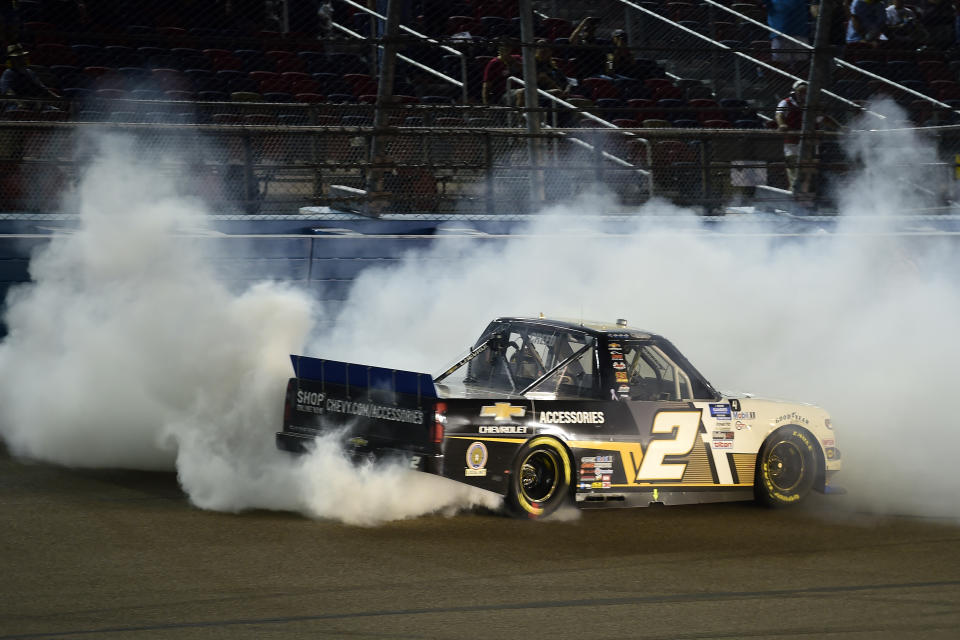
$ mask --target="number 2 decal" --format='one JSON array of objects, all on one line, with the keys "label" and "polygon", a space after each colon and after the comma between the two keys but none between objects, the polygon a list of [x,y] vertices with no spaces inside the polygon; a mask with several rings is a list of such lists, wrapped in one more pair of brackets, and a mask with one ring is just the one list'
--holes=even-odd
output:
[{"label": "number 2 decal", "polygon": [[701,410],[694,411],[662,411],[656,414],[651,431],[655,434],[674,434],[670,439],[652,439],[649,443],[637,471],[636,481],[669,480],[681,480],[687,465],[687,462],[664,462],[666,455],[685,455],[690,453],[694,446],[699,429]]}]

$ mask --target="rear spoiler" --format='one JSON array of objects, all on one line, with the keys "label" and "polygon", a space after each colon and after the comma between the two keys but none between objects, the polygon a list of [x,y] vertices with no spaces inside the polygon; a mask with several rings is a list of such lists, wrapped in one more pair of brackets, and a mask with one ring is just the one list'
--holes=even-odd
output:
[{"label": "rear spoiler", "polygon": [[433,378],[430,374],[315,358],[304,356],[290,355],[296,378],[316,381],[324,385],[328,383],[346,387],[349,395],[354,388],[359,395],[374,396],[400,394],[417,397],[418,401],[422,398],[434,399],[438,397]]}]

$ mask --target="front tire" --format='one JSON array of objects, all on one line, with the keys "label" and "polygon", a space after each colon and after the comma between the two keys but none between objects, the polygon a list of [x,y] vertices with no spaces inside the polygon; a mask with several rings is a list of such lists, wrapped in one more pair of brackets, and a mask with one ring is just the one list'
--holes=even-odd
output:
[{"label": "front tire", "polygon": [[769,436],[762,447],[757,463],[756,480],[754,488],[757,501],[770,507],[781,507],[797,504],[803,500],[810,491],[816,478],[817,466],[816,448],[812,436],[802,429],[788,427],[778,430]]},{"label": "front tire", "polygon": [[566,449],[557,440],[547,437],[538,437],[529,441],[520,449],[513,469],[507,501],[508,506],[514,514],[534,519],[543,517],[553,512],[569,498],[572,475],[570,457]]}]

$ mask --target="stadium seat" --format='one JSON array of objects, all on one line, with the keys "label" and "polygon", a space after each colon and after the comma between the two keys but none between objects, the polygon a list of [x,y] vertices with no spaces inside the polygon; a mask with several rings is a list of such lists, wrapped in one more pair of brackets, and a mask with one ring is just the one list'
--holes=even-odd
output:
[{"label": "stadium seat", "polygon": [[326,101],[326,97],[321,94],[308,92],[306,93],[298,93],[294,95],[294,101],[301,103],[322,103]]},{"label": "stadium seat", "polygon": [[277,123],[275,117],[267,114],[247,114],[243,116],[243,123],[247,125],[264,126],[273,125]]},{"label": "stadium seat", "polygon": [[230,98],[232,102],[263,102],[263,97],[261,94],[251,91],[235,91],[230,94]]},{"label": "stadium seat", "polygon": [[275,64],[265,56],[263,52],[259,50],[249,49],[238,49],[233,52],[233,56],[242,62],[241,70],[248,72],[259,71],[275,71]]},{"label": "stadium seat", "polygon": [[229,100],[229,95],[220,91],[199,91],[197,94],[197,100],[204,102],[225,102]]},{"label": "stadium seat", "polygon": [[45,43],[37,46],[31,57],[32,62],[48,66],[60,65],[71,66],[76,66],[78,61],[78,57],[72,49],[66,45],[55,43]]},{"label": "stadium seat", "polygon": [[615,85],[612,80],[606,78],[592,77],[588,77],[581,80],[581,86],[587,90],[585,96],[593,100],[597,100],[603,98],[620,98],[620,92]]}]

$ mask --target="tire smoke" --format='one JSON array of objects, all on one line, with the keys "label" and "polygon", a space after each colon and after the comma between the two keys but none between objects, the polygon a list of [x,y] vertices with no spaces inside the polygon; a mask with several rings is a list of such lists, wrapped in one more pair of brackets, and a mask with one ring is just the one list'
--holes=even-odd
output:
[{"label": "tire smoke", "polygon": [[[929,232],[902,234],[902,212],[923,197],[923,163],[933,157],[929,145],[907,133],[890,133],[888,146],[865,134],[851,149],[865,168],[847,182],[835,228],[802,236],[783,235],[771,224],[732,218],[707,230],[698,216],[660,201],[647,203],[626,227],[582,217],[606,206],[596,193],[544,212],[528,228],[508,239],[442,237],[392,270],[367,269],[357,279],[345,304],[327,309],[284,283],[260,283],[238,292],[223,282],[202,249],[182,236],[209,226],[199,204],[180,199],[154,167],[137,160],[130,141],[109,140],[80,187],[81,223],[76,232],[59,234],[31,260],[32,283],[12,291],[7,301],[8,336],[0,346],[0,434],[13,455],[70,466],[174,469],[191,501],[201,508],[228,511],[275,508],[362,525],[479,505],[496,508],[497,498],[446,480],[393,467],[351,466],[330,442],[320,441],[314,454],[293,461],[273,447],[292,353],[435,373],[470,345],[489,320],[502,314],[609,320],[626,317],[632,326],[660,332],[673,341],[717,388],[818,403],[832,413],[845,466],[837,483],[850,489],[849,503],[861,510],[960,518],[960,475],[948,457],[955,419],[949,401],[960,351],[953,329],[960,312],[960,265],[955,238]],[[314,324],[321,316],[335,319],[327,326]]]}]

